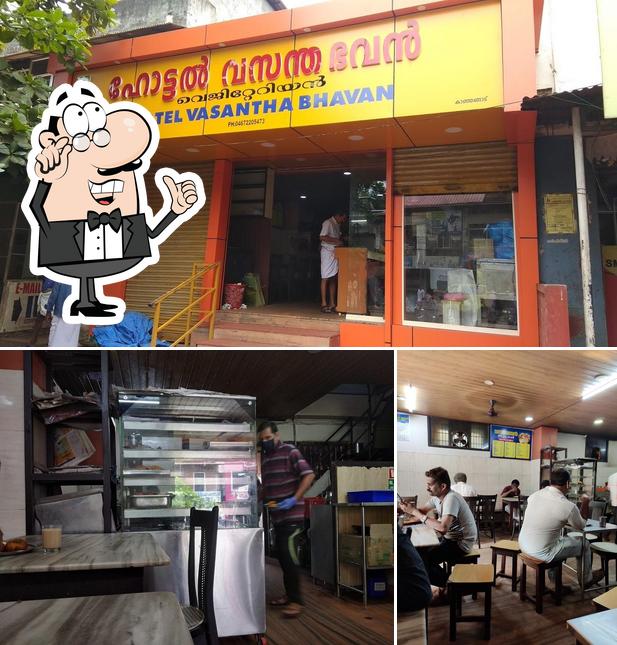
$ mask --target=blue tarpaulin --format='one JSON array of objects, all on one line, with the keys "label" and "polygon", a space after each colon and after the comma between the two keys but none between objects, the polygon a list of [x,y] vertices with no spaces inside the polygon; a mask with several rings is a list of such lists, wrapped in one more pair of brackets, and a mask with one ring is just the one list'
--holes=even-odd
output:
[{"label": "blue tarpaulin", "polygon": [[[150,346],[153,323],[146,315],[138,312],[126,311],[123,321],[114,325],[108,325],[95,327],[93,334],[95,339],[99,346],[108,347],[145,347]],[[157,346],[168,346],[169,343],[162,341],[157,341]]]},{"label": "blue tarpaulin", "polygon": [[494,255],[496,259],[514,259],[514,235],[512,222],[504,221],[500,221],[487,225],[486,230],[489,238],[493,240],[494,250]]}]

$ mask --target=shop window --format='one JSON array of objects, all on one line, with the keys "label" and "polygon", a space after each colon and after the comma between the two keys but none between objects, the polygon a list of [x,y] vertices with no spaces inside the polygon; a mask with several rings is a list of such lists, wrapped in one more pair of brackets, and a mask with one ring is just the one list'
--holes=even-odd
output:
[{"label": "shop window", "polygon": [[454,420],[438,417],[429,417],[428,442],[430,446],[436,447],[466,449],[487,451],[490,449],[489,436],[489,426],[485,424]]},{"label": "shop window", "polygon": [[404,319],[413,323],[511,330],[517,330],[516,274],[512,199],[510,193],[481,193],[477,194],[461,194],[406,196],[404,202]]},{"label": "shop window", "polygon": [[350,188],[349,235],[349,246],[366,250],[366,312],[369,316],[384,317],[384,301],[385,291],[384,287],[385,271],[385,201],[386,185],[384,171],[374,170],[354,171],[351,176]]}]

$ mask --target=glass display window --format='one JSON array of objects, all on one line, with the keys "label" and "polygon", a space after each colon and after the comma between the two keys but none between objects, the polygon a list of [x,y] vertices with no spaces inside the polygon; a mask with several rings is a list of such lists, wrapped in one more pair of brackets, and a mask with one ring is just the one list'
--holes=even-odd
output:
[{"label": "glass display window", "polygon": [[378,170],[373,169],[355,170],[352,174],[350,184],[349,239],[349,247],[366,248],[366,312],[369,316],[382,318],[384,314],[385,281],[385,197],[386,193],[385,168]]},{"label": "glass display window", "polygon": [[482,193],[412,196],[405,196],[404,202],[404,320],[410,323],[472,328],[484,328],[517,331],[516,266],[512,198],[510,193]]}]

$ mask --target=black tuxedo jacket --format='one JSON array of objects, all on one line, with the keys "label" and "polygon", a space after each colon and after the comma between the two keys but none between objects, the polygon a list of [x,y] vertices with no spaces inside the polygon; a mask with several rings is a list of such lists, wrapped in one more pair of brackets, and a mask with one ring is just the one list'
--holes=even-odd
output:
[{"label": "black tuxedo jacket", "polygon": [[[50,266],[64,264],[84,263],[83,255],[84,245],[84,229],[87,224],[85,220],[70,220],[54,222],[48,221],[44,211],[44,203],[51,185],[40,181],[30,206],[40,226],[38,262],[39,266]],[[145,258],[151,256],[150,239],[155,238],[179,216],[171,210],[154,229],[149,229],[143,213],[122,217],[123,243],[123,259]]]}]

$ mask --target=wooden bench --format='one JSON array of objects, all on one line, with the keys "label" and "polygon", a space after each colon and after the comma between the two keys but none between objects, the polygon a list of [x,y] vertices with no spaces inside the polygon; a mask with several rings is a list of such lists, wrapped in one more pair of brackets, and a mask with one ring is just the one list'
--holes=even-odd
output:
[{"label": "wooden bench", "polygon": [[[529,600],[535,603],[536,612],[540,614],[543,612],[543,597],[545,593],[550,593],[554,597],[556,605],[561,605],[562,595],[562,561],[546,562],[532,557],[526,554],[521,553],[520,557],[522,565],[520,592],[520,598],[522,601]],[[528,594],[526,589],[527,571],[527,566],[536,572],[536,593],[535,597]],[[545,573],[552,569],[556,571],[555,586],[554,593],[546,588]]]},{"label": "wooden bench", "polygon": [[[484,626],[484,640],[490,640],[491,622],[491,596],[494,579],[494,570],[492,565],[468,564],[456,564],[453,569],[448,582],[448,592],[450,607],[450,641],[456,641],[457,623],[462,622],[482,622]],[[464,595],[472,594],[475,596],[478,592],[485,593],[483,615],[462,616],[462,599]]]},{"label": "wooden bench", "polygon": [[[512,580],[512,591],[516,592],[518,577],[518,557],[521,552],[518,541],[514,540],[501,540],[490,546],[492,550],[492,562],[495,572],[495,579],[498,577],[504,577]],[[511,575],[505,574],[505,561],[508,557],[512,559]],[[497,557],[501,555],[501,569],[497,571]]]}]

